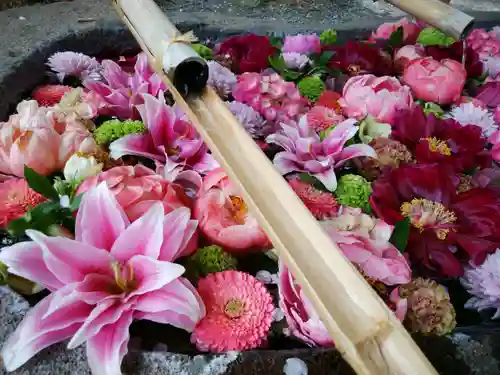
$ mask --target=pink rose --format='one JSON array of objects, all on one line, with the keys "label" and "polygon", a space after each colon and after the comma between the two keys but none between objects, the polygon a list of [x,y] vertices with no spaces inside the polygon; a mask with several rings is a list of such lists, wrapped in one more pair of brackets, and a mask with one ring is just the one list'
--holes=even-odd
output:
[{"label": "pink rose", "polygon": [[405,17],[399,21],[394,23],[385,23],[379,26],[377,30],[373,33],[370,39],[373,40],[381,39],[388,40],[393,32],[395,32],[399,27],[403,27],[403,42],[406,44],[415,44],[421,31],[421,27],[415,23],[410,22]]},{"label": "pink rose", "polygon": [[407,45],[397,50],[394,56],[394,65],[397,72],[403,72],[409,64],[411,62],[417,59],[421,58],[426,57],[425,48],[419,45]]},{"label": "pink rose", "polygon": [[307,35],[299,34],[295,36],[286,36],[284,40],[282,51],[284,53],[298,53],[302,54],[321,53],[321,46],[320,39],[317,34],[313,34]]},{"label": "pink rose", "polygon": [[451,104],[459,99],[462,93],[467,76],[465,68],[457,61],[450,59],[446,59],[438,61],[430,57],[415,60],[408,65],[403,75],[402,80],[405,84],[411,87],[414,97],[428,102],[434,102],[441,105]]},{"label": "pink rose", "polygon": [[232,252],[239,253],[249,250],[260,250],[268,248],[271,244],[266,235],[258,223],[255,217],[248,212],[248,207],[237,191],[236,187],[231,183],[223,170],[219,168],[208,173],[205,177],[197,198],[195,202],[194,216],[199,222],[198,226],[201,232],[208,238],[210,242],[219,245]]},{"label": "pink rose", "polygon": [[362,213],[360,209],[345,209],[343,214],[336,218],[321,222],[322,227],[326,230],[333,242],[337,244],[345,256],[352,262],[360,267],[367,277],[376,279],[387,285],[406,284],[411,280],[411,271],[408,262],[398,250],[389,241],[394,227],[381,220],[374,218],[366,214]]},{"label": "pink rose", "polygon": [[293,276],[284,264],[280,262],[279,271],[279,304],[284,313],[289,329],[288,334],[296,337],[311,347],[316,346],[334,346],[333,341],[325,326],[320,319],[318,315],[300,287],[296,282]]},{"label": "pink rose", "polygon": [[395,114],[397,110],[410,108],[413,104],[410,88],[402,85],[396,78],[387,76],[383,77],[377,77],[370,74],[352,77],[348,80],[343,90],[343,97],[338,101],[347,117],[353,117],[360,120],[369,115],[384,123],[392,123]]},{"label": "pink rose", "polygon": [[180,185],[174,183],[170,183],[152,170],[140,164],[133,166],[123,166],[115,167],[103,172],[98,175],[87,178],[80,186],[77,191],[77,194],[85,192],[98,185],[100,182],[105,181],[130,220],[134,221],[144,214],[155,203],[159,201],[163,203],[165,213],[168,213],[178,208],[183,207],[191,208],[192,204],[191,200],[185,195],[184,190]]}]

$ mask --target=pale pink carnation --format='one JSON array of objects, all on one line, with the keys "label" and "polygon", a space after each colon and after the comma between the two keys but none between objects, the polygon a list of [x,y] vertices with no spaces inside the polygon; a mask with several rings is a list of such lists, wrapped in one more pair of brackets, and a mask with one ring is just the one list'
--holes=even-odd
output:
[{"label": "pale pink carnation", "polygon": [[257,348],[266,343],[268,334],[273,320],[273,313],[275,309],[271,296],[262,282],[244,272],[230,270],[211,274],[199,281],[197,290],[206,307],[206,315],[195,328],[191,336],[191,341],[200,351],[223,352],[238,350],[247,350]]},{"label": "pale pink carnation", "polygon": [[208,61],[207,63],[209,70],[209,75],[207,83],[209,86],[213,87],[216,92],[223,98],[227,97],[232,91],[233,87],[237,81],[236,75],[227,68],[215,61]]},{"label": "pale pink carnation", "polygon": [[466,308],[473,309],[479,311],[487,309],[497,309],[492,319],[500,319],[500,249],[497,249],[495,253],[488,255],[484,263],[480,266],[476,268],[468,267],[465,271],[464,276],[461,280],[462,284],[473,297],[469,299],[465,305]]},{"label": "pale pink carnation", "polygon": [[62,82],[66,76],[71,76],[76,77],[82,81],[87,79],[98,80],[102,78],[100,73],[102,69],[101,64],[96,59],[81,53],[68,51],[64,52],[58,52],[49,57],[47,64],[51,70],[55,72],[60,81]]},{"label": "pale pink carnation", "polygon": [[484,136],[489,137],[495,132],[498,128],[492,115],[487,108],[482,108],[477,106],[472,102],[468,102],[455,107],[450,112],[449,116],[459,123],[464,126],[469,125],[475,125],[481,128]]},{"label": "pale pink carnation", "polygon": [[295,36],[285,36],[284,42],[282,50],[283,53],[293,53],[308,54],[315,53],[319,54],[321,51],[321,45],[320,38],[315,34],[303,35],[305,34],[299,34]]},{"label": "pale pink carnation", "polygon": [[10,179],[0,183],[0,227],[6,227],[10,221],[17,219],[23,216],[31,209],[35,207],[46,199],[40,194],[31,189],[25,179]]},{"label": "pale pink carnation", "polygon": [[287,68],[294,70],[301,70],[305,68],[311,61],[307,55],[295,52],[290,52],[286,53],[283,53],[283,59]]}]

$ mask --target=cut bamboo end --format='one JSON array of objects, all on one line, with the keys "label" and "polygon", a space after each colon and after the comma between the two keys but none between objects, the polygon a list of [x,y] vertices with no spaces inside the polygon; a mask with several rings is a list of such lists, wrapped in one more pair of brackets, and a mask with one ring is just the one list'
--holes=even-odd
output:
[{"label": "cut bamboo end", "polygon": [[439,29],[445,33],[459,40],[465,38],[472,30],[474,22],[474,18],[448,5],[449,1],[437,0],[384,0],[418,19],[425,22],[430,25]]}]

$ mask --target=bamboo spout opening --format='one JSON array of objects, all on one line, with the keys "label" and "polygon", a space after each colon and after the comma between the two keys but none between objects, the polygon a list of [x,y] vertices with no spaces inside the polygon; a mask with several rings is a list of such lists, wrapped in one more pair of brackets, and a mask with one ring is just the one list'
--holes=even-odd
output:
[{"label": "bamboo spout opening", "polygon": [[188,58],[180,63],[176,68],[173,77],[173,83],[181,95],[185,96],[189,94],[200,94],[206,86],[209,72],[207,64],[201,64],[196,58]]}]

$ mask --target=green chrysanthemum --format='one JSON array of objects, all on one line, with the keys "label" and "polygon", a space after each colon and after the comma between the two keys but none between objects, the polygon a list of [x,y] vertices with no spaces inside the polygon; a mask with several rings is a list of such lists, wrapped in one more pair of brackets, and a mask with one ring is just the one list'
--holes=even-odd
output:
[{"label": "green chrysanthemum", "polygon": [[352,174],[346,174],[339,179],[337,188],[334,193],[338,202],[343,205],[362,209],[365,211],[369,211],[370,207],[369,202],[369,197],[372,192],[371,183],[361,176]]},{"label": "green chrysanthemum", "polygon": [[328,45],[335,44],[337,40],[337,31],[333,29],[329,29],[324,31],[323,31],[321,35],[320,36],[320,41],[322,45]]},{"label": "green chrysanthemum", "polygon": [[144,124],[140,121],[127,120],[123,122],[119,120],[110,120],[105,122],[94,131],[93,136],[95,140],[98,145],[106,145],[129,134],[141,133],[145,133],[147,130]]},{"label": "green chrysanthemum", "polygon": [[188,264],[189,273],[197,277],[203,277],[208,274],[228,270],[236,269],[237,265],[237,261],[235,257],[226,252],[220,247],[215,245],[211,245],[197,250],[190,258]]},{"label": "green chrysanthemum", "polygon": [[318,76],[308,77],[304,78],[296,85],[299,90],[301,95],[307,98],[313,102],[317,101],[325,89],[325,85],[323,81]]},{"label": "green chrysanthemum", "polygon": [[213,58],[213,54],[211,49],[201,44],[191,44],[192,48],[203,58],[207,60],[212,60]]},{"label": "green chrysanthemum", "polygon": [[448,46],[456,42],[454,38],[445,34],[441,31],[435,28],[429,27],[421,31],[418,38],[417,43],[427,46],[435,45],[442,46]]}]

